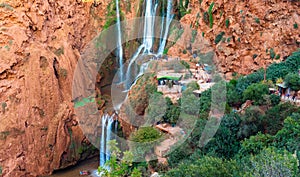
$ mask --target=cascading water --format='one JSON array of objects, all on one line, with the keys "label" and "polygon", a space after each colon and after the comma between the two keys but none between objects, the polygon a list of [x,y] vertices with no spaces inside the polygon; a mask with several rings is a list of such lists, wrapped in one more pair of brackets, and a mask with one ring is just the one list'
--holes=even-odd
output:
[{"label": "cascading water", "polygon": [[144,24],[144,30],[143,43],[145,50],[144,48],[144,53],[149,54],[147,53],[151,53],[152,45],[153,47],[154,31],[155,19],[156,11],[158,4],[156,1],[154,4],[152,0],[146,0],[146,9],[144,17],[145,17]]},{"label": "cascading water", "polygon": [[103,115],[102,118],[102,130],[100,144],[100,166],[103,167],[106,161],[106,153],[105,155],[106,150],[105,152],[106,146],[106,141],[105,134],[106,124],[108,116],[107,115]]},{"label": "cascading water", "polygon": [[[150,62],[146,62],[141,65],[138,73],[132,73],[132,67],[139,55],[147,55],[151,54],[155,56],[159,56],[163,53],[166,43],[169,27],[171,23],[173,16],[171,13],[172,11],[172,0],[168,0],[168,3],[166,15],[163,18],[161,26],[161,31],[160,35],[162,38],[159,43],[159,48],[157,54],[153,54],[152,50],[154,41],[155,17],[158,4],[157,0],[144,0],[145,6],[144,22],[143,39],[142,44],[138,48],[134,55],[131,58],[129,64],[127,68],[126,77],[126,81],[123,77],[123,55],[121,30],[120,21],[119,2],[116,0],[117,20],[117,32],[118,38],[117,42],[118,48],[117,50],[120,70],[119,80],[125,82],[124,87],[129,90],[136,82],[139,77],[143,75],[147,68]],[[107,114],[102,115],[102,129],[100,149],[100,166],[104,167],[105,163],[110,157],[110,151],[107,143],[112,139],[111,133],[114,131],[116,134],[118,125],[117,121],[113,124],[114,120],[113,119],[114,115],[110,116]],[[121,104],[117,107],[120,108]]]},{"label": "cascading water", "polygon": [[113,120],[114,115],[111,116],[106,113],[102,117],[102,131],[100,145],[100,166],[103,167],[104,167],[106,161],[110,159],[110,151],[108,145],[108,143],[111,139],[111,137],[114,119]]},{"label": "cascading water", "polygon": [[117,56],[120,70],[119,75],[119,79],[121,83],[123,80],[123,56],[122,39],[121,30],[120,17],[119,4],[119,0],[116,0],[116,9],[117,21],[116,25],[117,29]]},{"label": "cascading water", "polygon": [[[172,9],[172,0],[168,0],[167,8],[167,12],[165,20],[166,20],[165,25],[165,30],[163,38],[161,41],[158,52],[156,53],[160,56],[162,55],[165,48],[167,38],[169,30],[169,27],[172,21],[174,15],[172,13],[171,15]],[[162,27],[161,26],[163,32],[163,25]],[[164,19],[163,17],[162,22]]]},{"label": "cascading water", "polygon": [[[136,73],[132,73],[132,65],[133,65],[140,54],[144,55],[145,54],[153,54],[153,55],[157,56],[161,56],[163,53],[166,44],[167,36],[169,31],[169,27],[173,18],[172,9],[173,2],[172,0],[168,0],[166,16],[165,18],[163,15],[162,20],[160,36],[163,38],[160,41],[159,48],[157,54],[152,53],[152,49],[154,41],[155,17],[158,4],[158,2],[157,1],[153,2],[153,0],[146,0],[145,3],[145,9],[146,7],[144,18],[144,25],[143,42],[132,57],[127,68],[126,76],[126,80],[125,87],[127,91],[132,85],[139,75],[140,73],[137,76]],[[143,53],[141,53],[142,49],[144,49]]]}]

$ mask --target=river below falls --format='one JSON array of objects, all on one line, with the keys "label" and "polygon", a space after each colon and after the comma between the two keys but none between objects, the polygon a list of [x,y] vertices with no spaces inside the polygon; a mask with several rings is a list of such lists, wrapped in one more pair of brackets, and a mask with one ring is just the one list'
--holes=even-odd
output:
[{"label": "river below falls", "polygon": [[94,157],[94,158],[89,159],[81,162],[74,166],[66,168],[66,169],[59,170],[54,172],[52,175],[48,176],[49,177],[80,177],[79,172],[82,170],[87,170],[92,173],[88,176],[92,176],[97,177],[96,172],[99,165],[99,159],[98,157]]}]

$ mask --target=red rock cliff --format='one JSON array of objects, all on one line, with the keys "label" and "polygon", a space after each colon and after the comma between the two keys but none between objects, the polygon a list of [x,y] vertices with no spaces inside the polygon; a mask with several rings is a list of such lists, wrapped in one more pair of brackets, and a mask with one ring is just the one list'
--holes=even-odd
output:
[{"label": "red rock cliff", "polygon": [[4,176],[14,177],[19,176],[33,176],[50,174],[55,169],[62,168],[75,163],[82,155],[82,150],[87,147],[85,139],[76,121],[76,117],[73,113],[71,91],[72,87],[73,71],[80,56],[80,52],[84,47],[101,29],[105,20],[103,16],[106,12],[107,1],[102,1],[96,4],[84,3],[79,0],[66,0],[62,1],[48,0],[0,0],[0,102],[1,106],[0,113],[0,165]]},{"label": "red rock cliff", "polygon": [[[236,72],[242,74],[247,74],[273,62],[278,62],[288,56],[300,46],[300,38],[299,29],[294,26],[296,24],[300,25],[300,1],[285,1],[273,0],[269,1],[255,0],[232,0],[191,0],[188,8],[186,9],[191,11],[180,20],[183,23],[189,25],[198,32],[198,37],[204,35],[204,38],[210,41],[216,55],[215,60],[219,70],[227,76],[227,78],[231,78],[232,73]],[[212,12],[213,20],[213,25],[211,29],[209,26],[209,17],[203,14],[208,11],[209,7],[213,1],[214,5]],[[187,46],[171,48],[169,53],[184,56],[181,51]],[[222,40],[217,44],[215,44],[215,39],[221,32],[225,33]],[[274,57],[272,58],[270,52],[274,51]],[[191,49],[196,51],[196,48]]]}]

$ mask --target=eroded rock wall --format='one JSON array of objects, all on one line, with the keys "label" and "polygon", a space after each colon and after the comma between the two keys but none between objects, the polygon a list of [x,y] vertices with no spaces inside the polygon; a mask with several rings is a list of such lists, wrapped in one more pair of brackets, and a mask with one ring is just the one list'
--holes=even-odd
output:
[{"label": "eroded rock wall", "polygon": [[[300,1],[285,1],[273,0],[269,1],[255,0],[233,0],[199,0],[191,0],[188,9],[191,12],[184,16],[180,21],[185,24],[190,25],[192,29],[196,29],[199,36],[203,35],[205,39],[209,40],[216,54],[215,61],[220,71],[226,75],[229,80],[233,73],[248,74],[260,68],[268,65],[274,62],[282,61],[300,46],[300,36],[299,29],[294,26],[296,24],[300,25]],[[203,13],[208,12],[209,6],[214,1],[214,7],[212,12],[213,18],[213,25],[211,29],[209,26],[209,17]],[[171,55],[183,55],[182,52],[187,46],[172,48],[169,50]],[[215,44],[215,39],[221,32],[225,33],[222,40],[217,44]],[[271,57],[270,52],[272,49],[275,54],[274,58]],[[197,47],[191,50],[196,51]],[[228,26],[225,25],[228,20]]]},{"label": "eroded rock wall", "polygon": [[53,170],[65,167],[75,163],[81,158],[91,155],[89,154],[82,155],[89,147],[73,113],[72,90],[73,71],[80,56],[80,52],[84,47],[101,29],[105,21],[106,7],[109,1],[103,1],[96,3],[84,3],[79,0],[66,0],[62,1],[48,0],[0,0],[0,102],[1,106],[0,113],[0,165],[4,176],[14,177],[19,176],[33,176],[50,174]]}]

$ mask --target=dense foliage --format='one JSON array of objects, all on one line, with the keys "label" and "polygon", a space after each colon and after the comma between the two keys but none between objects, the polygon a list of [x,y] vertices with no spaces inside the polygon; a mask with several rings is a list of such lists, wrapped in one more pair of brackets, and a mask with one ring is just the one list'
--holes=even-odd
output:
[{"label": "dense foliage", "polygon": [[[166,122],[175,125],[179,119],[186,119],[190,116],[195,116],[196,120],[195,125],[186,140],[173,150],[167,155],[168,167],[162,165],[157,162],[148,162],[148,167],[155,167],[158,172],[164,176],[180,177],[184,176],[195,177],[201,176],[208,177],[212,176],[219,177],[254,177],[259,176],[263,177],[272,176],[296,177],[300,176],[300,168],[299,164],[300,156],[300,109],[293,101],[282,101],[278,95],[269,93],[269,88],[274,87],[277,81],[282,79],[293,90],[298,91],[300,86],[298,71],[300,67],[300,52],[298,51],[289,57],[283,62],[270,65],[266,70],[266,75],[263,69],[251,74],[237,78],[225,84],[226,88],[222,86],[222,82],[214,85],[212,89],[209,89],[201,93],[200,99],[193,94],[193,90],[199,89],[199,85],[194,82],[190,83],[182,94],[182,98],[177,103],[173,103],[170,98],[163,98],[160,93],[155,93],[149,96],[150,102],[157,103],[157,105],[149,103],[146,113],[147,119],[152,119],[149,123],[160,122]],[[144,159],[146,152],[152,152],[156,142],[158,144],[161,136],[160,132],[151,127],[143,127],[131,135],[130,140],[144,144],[133,148],[133,159],[143,157]],[[202,144],[201,139],[203,135],[203,131],[209,121],[217,121],[218,119],[210,117],[211,110],[219,106],[226,106],[226,113],[221,119],[215,134],[206,144]],[[113,157],[109,163],[113,169],[118,169],[116,173],[123,172],[124,176],[140,176],[144,171],[131,164],[124,166],[124,160],[116,161]],[[215,92],[222,93],[226,92],[226,105],[222,96],[214,95]],[[245,107],[245,101],[253,103]],[[160,109],[165,110],[163,115]],[[266,80],[263,79],[265,74]]]},{"label": "dense foliage", "polygon": [[[293,90],[298,91],[300,86],[299,81],[298,69],[300,68],[300,51],[294,53],[283,62],[270,65],[266,71],[266,79],[269,81],[264,81],[264,70],[262,69],[249,75],[232,80],[226,84],[227,89],[227,107],[233,109],[227,109],[227,114],[223,117],[220,125],[214,137],[203,147],[199,146],[199,141],[207,121],[212,102],[211,97],[211,90],[207,90],[201,95],[200,99],[191,98],[189,102],[195,104],[195,100],[199,101],[199,108],[200,118],[190,136],[183,145],[175,150],[169,155],[168,160],[171,170],[165,172],[165,176],[273,176],[288,176],[295,177],[300,175],[299,170],[300,146],[300,109],[292,102],[281,102],[279,96],[269,93],[269,88],[274,86],[276,81],[281,78]],[[229,111],[241,107],[246,100],[251,100],[253,104],[241,112]]]}]

